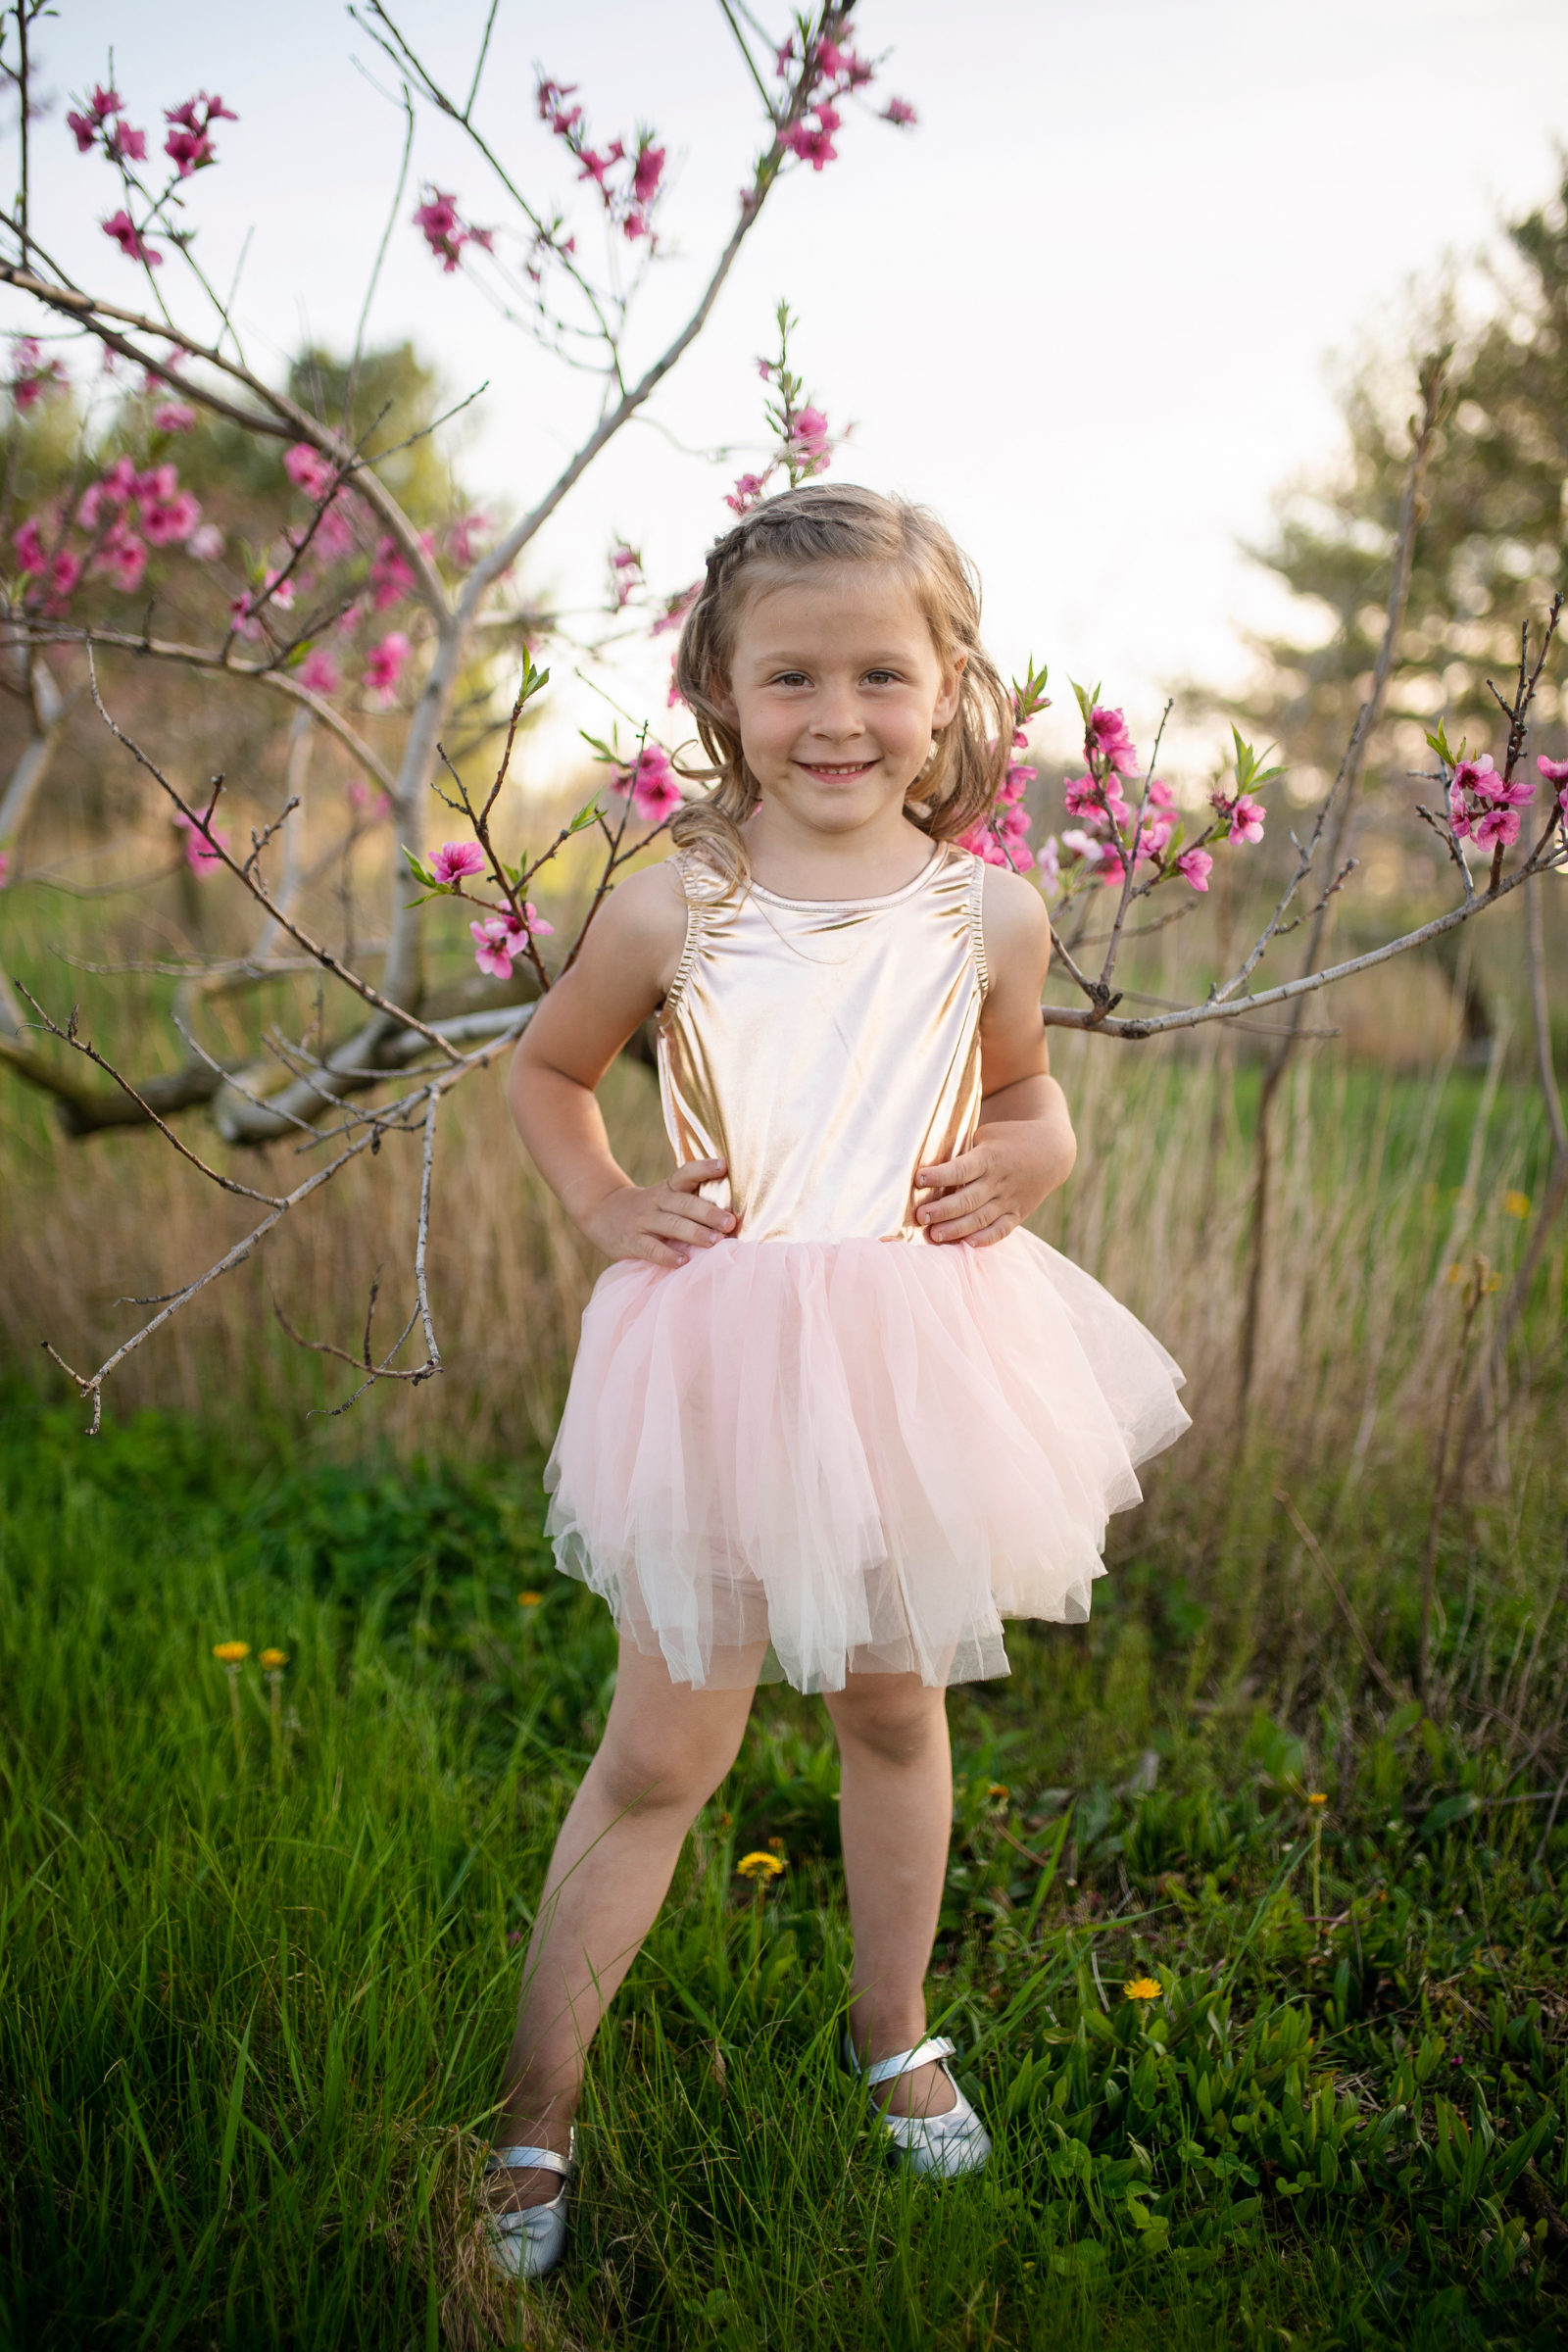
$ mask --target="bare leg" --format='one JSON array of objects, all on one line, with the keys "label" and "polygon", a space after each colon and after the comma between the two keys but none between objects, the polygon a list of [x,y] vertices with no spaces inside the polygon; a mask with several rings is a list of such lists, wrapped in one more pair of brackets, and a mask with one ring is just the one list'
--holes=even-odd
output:
[{"label": "bare leg", "polygon": [[[616,1687],[602,1743],[577,1790],[552,1857],[527,1956],[517,2028],[506,2067],[503,2102],[492,2133],[498,2145],[529,2144],[565,2154],[588,2044],[665,1897],[681,1846],[696,1815],[732,1765],[746,1727],[754,1688],[698,1690],[672,1682],[662,1659],[647,1657],[623,1635]],[[522,2206],[552,2199],[561,2188],[558,2177],[539,2170],[514,2171],[510,2203]],[[766,1645],[757,1644],[755,1666],[760,1669]]]},{"label": "bare leg", "polygon": [[[842,1692],[825,1695],[842,1753],[840,1819],[854,1943],[851,2035],[858,2056],[871,2062],[918,2044],[925,2033],[924,1981],[937,1929],[951,1834],[952,1775],[944,1690],[926,1687],[915,1674],[851,1674]],[[913,2071],[879,2094],[891,2113],[946,2114],[956,2097],[939,2065],[933,2063]]]}]

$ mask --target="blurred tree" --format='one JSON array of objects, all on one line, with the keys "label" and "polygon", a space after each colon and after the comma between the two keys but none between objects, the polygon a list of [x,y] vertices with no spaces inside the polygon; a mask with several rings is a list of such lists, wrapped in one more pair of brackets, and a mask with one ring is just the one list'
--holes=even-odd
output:
[{"label": "blurred tree", "polygon": [[[1427,478],[1428,509],[1417,540],[1405,625],[1373,765],[1431,766],[1421,735],[1443,713],[1454,740],[1467,731],[1472,749],[1497,745],[1502,721],[1486,680],[1503,687],[1518,659],[1521,615],[1544,615],[1554,590],[1568,582],[1568,174],[1550,201],[1506,226],[1506,246],[1493,271],[1496,299],[1483,326],[1458,339],[1446,413]],[[1239,706],[1250,721],[1282,743],[1295,771],[1332,778],[1350,733],[1381,640],[1407,452],[1413,368],[1383,353],[1359,368],[1343,400],[1349,455],[1336,477],[1296,486],[1281,500],[1275,537],[1253,553],[1294,595],[1317,607],[1327,628],[1254,640],[1266,666],[1260,687]],[[1542,745],[1565,712],[1564,697],[1548,673],[1537,709]],[[1426,347],[1452,334],[1451,318],[1441,316]]]}]

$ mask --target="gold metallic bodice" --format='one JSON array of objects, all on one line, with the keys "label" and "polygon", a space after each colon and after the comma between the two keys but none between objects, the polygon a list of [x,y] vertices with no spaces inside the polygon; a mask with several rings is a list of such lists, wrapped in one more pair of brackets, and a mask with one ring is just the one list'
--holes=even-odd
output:
[{"label": "gold metallic bodice", "polygon": [[913,883],[886,897],[849,902],[795,902],[752,884],[727,898],[710,868],[690,852],[674,859],[690,909],[684,953],[659,1020],[659,1064],[665,1122],[679,1161],[721,1156],[730,1173],[702,1190],[737,1215],[740,1241],[830,1241],[864,1238],[925,1243],[915,1217],[914,1171],[954,1156],[972,1141],[981,1102],[979,1018],[987,982],[980,909],[984,867],[965,851],[944,844]]}]

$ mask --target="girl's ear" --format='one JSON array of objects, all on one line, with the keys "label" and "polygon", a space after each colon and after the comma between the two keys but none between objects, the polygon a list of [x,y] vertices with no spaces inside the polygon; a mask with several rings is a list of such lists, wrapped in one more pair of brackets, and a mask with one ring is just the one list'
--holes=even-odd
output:
[{"label": "girl's ear", "polygon": [[961,697],[961,676],[967,661],[966,655],[958,654],[947,674],[933,710],[932,722],[934,729],[948,725],[956,714]]}]

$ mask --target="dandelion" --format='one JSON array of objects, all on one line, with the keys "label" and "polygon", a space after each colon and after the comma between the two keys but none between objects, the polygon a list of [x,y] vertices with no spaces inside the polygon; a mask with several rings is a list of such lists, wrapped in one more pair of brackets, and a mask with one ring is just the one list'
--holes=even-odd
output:
[{"label": "dandelion", "polygon": [[1307,1797],[1307,1802],[1313,1806],[1325,1806],[1328,1800],[1325,1792],[1310,1792]]},{"label": "dandelion", "polygon": [[749,1879],[757,1879],[763,1885],[782,1874],[785,1865],[775,1854],[765,1851],[755,1851],[742,1857],[736,1866],[737,1874]]},{"label": "dandelion", "polygon": [[1528,1217],[1531,1205],[1530,1197],[1522,1191],[1511,1189],[1504,1193],[1503,1203],[1504,1214],[1522,1220]]},{"label": "dandelion", "polygon": [[769,1850],[775,1854],[781,1856],[786,1852],[786,1842],[782,1837],[774,1836],[767,1840]]},{"label": "dandelion", "polygon": [[214,1645],[213,1654],[224,1668],[229,1680],[232,1725],[238,1770],[244,1773],[244,1751],[239,1690],[239,1667],[250,1652],[250,1645],[245,1642],[229,1641]]},{"label": "dandelion", "polygon": [[1010,1795],[1010,1789],[1004,1785],[994,1783],[989,1786],[988,1794],[991,1799],[998,1801],[1005,1801]]},{"label": "dandelion", "polygon": [[1149,2002],[1160,1998],[1163,1988],[1157,1981],[1144,1976],[1129,1982],[1124,1985],[1125,1997],[1140,2002]]},{"label": "dandelion", "polygon": [[533,1609],[541,1605],[543,1596],[539,1592],[531,1591],[524,1591],[518,1594],[518,1605],[525,1609]]}]

